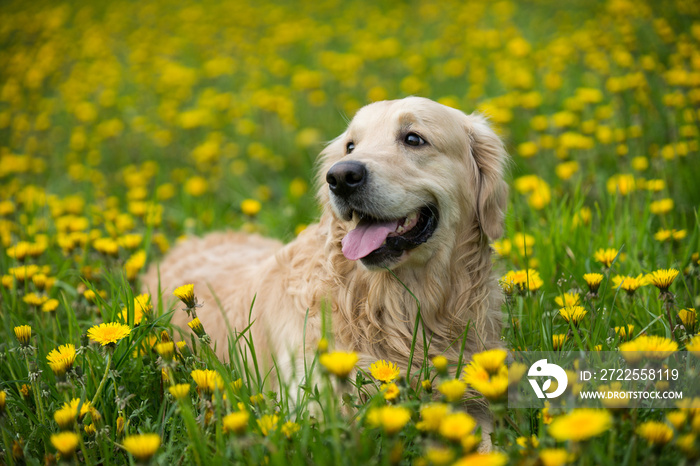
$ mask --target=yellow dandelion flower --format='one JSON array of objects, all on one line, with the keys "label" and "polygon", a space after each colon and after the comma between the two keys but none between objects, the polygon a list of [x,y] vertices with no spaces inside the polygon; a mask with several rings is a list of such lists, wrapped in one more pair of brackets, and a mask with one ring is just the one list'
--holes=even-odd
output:
[{"label": "yellow dandelion flower", "polygon": [[595,251],[594,255],[594,259],[598,262],[602,263],[606,268],[610,268],[613,262],[618,255],[619,250],[612,248],[608,248],[606,249],[599,249]]},{"label": "yellow dandelion flower", "polygon": [[428,393],[431,393],[432,391],[432,384],[430,380],[428,379],[424,379],[426,380],[421,381],[421,385],[423,389],[424,390]]},{"label": "yellow dandelion flower", "polygon": [[283,424],[281,428],[281,432],[288,438],[290,438],[297,432],[301,429],[301,426],[297,423],[292,421],[288,421]]},{"label": "yellow dandelion flower", "polygon": [[499,452],[493,452],[489,453],[473,453],[465,456],[453,464],[453,466],[502,466],[508,463],[508,457],[506,454]]},{"label": "yellow dandelion flower", "polygon": [[446,357],[442,355],[439,355],[434,357],[431,361],[433,365],[438,373],[444,373],[447,369],[448,361]]},{"label": "yellow dandelion flower", "polygon": [[[617,409],[629,407],[629,398],[626,397],[621,382],[613,382],[609,385],[601,385],[597,387],[597,391],[601,393],[612,393],[612,396],[601,399],[602,404],[609,409]],[[618,396],[614,396],[617,392]]]},{"label": "yellow dandelion flower", "polygon": [[510,271],[500,278],[501,285],[506,293],[509,294],[515,289],[521,292],[528,291],[537,291],[544,284],[538,272],[533,269],[528,269],[526,270]]},{"label": "yellow dandelion flower", "polygon": [[122,444],[124,449],[132,455],[137,461],[146,462],[156,453],[161,443],[161,439],[159,435],[154,433],[143,434],[131,435],[124,438]]},{"label": "yellow dandelion flower", "polygon": [[[134,311],[134,325],[138,325],[142,320],[145,314],[149,313],[154,308],[151,302],[151,298],[149,294],[141,294],[134,297],[134,303],[133,307]],[[122,308],[121,318],[125,323],[128,322],[128,308]]]},{"label": "yellow dandelion flower", "polygon": [[697,314],[695,308],[689,308],[687,309],[683,309],[679,311],[678,316],[679,319],[690,334],[696,333],[694,331],[697,324]]},{"label": "yellow dandelion flower", "polygon": [[179,287],[174,290],[173,294],[185,304],[189,308],[195,307],[196,303],[194,292],[194,284],[187,284]]},{"label": "yellow dandelion flower", "polygon": [[368,423],[371,427],[381,427],[389,436],[397,433],[410,421],[411,413],[409,409],[399,406],[384,406],[379,408],[374,408],[369,411],[366,418]]},{"label": "yellow dandelion flower", "polygon": [[555,351],[562,349],[565,343],[568,339],[567,335],[565,334],[554,334],[556,335],[552,335],[552,339],[553,349]]},{"label": "yellow dandelion flower", "polygon": [[369,370],[374,378],[380,381],[387,383],[392,381],[398,376],[400,372],[399,368],[396,364],[392,362],[388,362],[384,360],[378,360],[370,366]]},{"label": "yellow dandelion flower", "polygon": [[169,361],[171,360],[174,354],[175,344],[172,341],[159,343],[154,346],[155,351],[161,356],[164,360]]},{"label": "yellow dandelion flower", "polygon": [[623,357],[629,362],[638,362],[642,357],[651,359],[660,360],[664,359],[670,355],[678,349],[678,344],[674,341],[664,337],[655,336],[642,335],[633,340],[619,345],[619,349]]},{"label": "yellow dandelion flower", "polygon": [[438,387],[438,391],[445,396],[446,400],[450,402],[456,402],[460,400],[464,394],[467,387],[465,383],[457,379],[453,379],[442,382]]},{"label": "yellow dandelion flower", "polygon": [[28,325],[23,325],[14,327],[14,332],[17,339],[19,343],[23,346],[28,346],[31,338],[32,328]]},{"label": "yellow dandelion flower", "polygon": [[476,428],[477,424],[473,418],[464,412],[458,412],[446,415],[440,424],[438,431],[441,436],[449,440],[457,442],[471,433]]},{"label": "yellow dandelion flower", "polygon": [[320,364],[324,366],[327,371],[342,379],[347,378],[350,373],[354,368],[358,360],[357,354],[353,352],[346,352],[337,351],[321,354],[319,360]]},{"label": "yellow dandelion flower", "polygon": [[263,436],[268,436],[272,431],[276,430],[280,418],[276,415],[268,415],[270,414],[262,416],[256,421],[259,429]]},{"label": "yellow dandelion flower", "polygon": [[76,410],[69,406],[65,406],[55,411],[54,415],[54,419],[58,425],[61,430],[67,430],[72,429],[75,423],[77,416]]},{"label": "yellow dandelion flower", "polygon": [[494,241],[491,246],[492,246],[494,250],[499,256],[504,257],[508,256],[511,252],[512,248],[512,244],[510,240],[505,238],[501,240]]},{"label": "yellow dandelion flower", "polygon": [[482,367],[491,374],[495,374],[502,368],[508,353],[505,350],[496,348],[496,349],[487,350],[473,355],[472,359],[474,363]]},{"label": "yellow dandelion flower", "polygon": [[686,347],[687,351],[689,352],[696,357],[700,358],[700,335],[696,335],[696,336],[692,338]]},{"label": "yellow dandelion flower", "polygon": [[207,369],[203,370],[192,370],[191,375],[197,385],[197,389],[206,394],[210,394],[217,390],[222,390],[224,385],[223,379],[217,371]]},{"label": "yellow dandelion flower", "polygon": [[193,176],[186,181],[184,187],[185,191],[189,194],[194,197],[199,197],[206,193],[209,188],[209,184],[207,180],[200,176]]},{"label": "yellow dandelion flower", "polygon": [[75,346],[72,344],[65,344],[67,345],[62,345],[57,348],[50,351],[47,356],[48,363],[55,375],[62,375],[72,368],[76,355]]},{"label": "yellow dandelion flower", "polygon": [[145,250],[140,250],[131,255],[124,264],[124,270],[128,280],[132,281],[135,280],[139,273],[145,265],[147,259],[147,255]]},{"label": "yellow dandelion flower", "polygon": [[51,443],[61,455],[63,458],[67,459],[72,457],[79,443],[79,437],[76,433],[69,431],[65,431],[57,434],[52,434],[50,438]]},{"label": "yellow dandelion flower", "polygon": [[420,413],[421,420],[415,425],[419,430],[426,431],[437,432],[444,418],[450,413],[451,409],[448,404],[434,402],[421,406]]},{"label": "yellow dandelion flower", "polygon": [[569,307],[578,305],[580,301],[580,297],[577,293],[567,292],[560,296],[555,297],[555,303],[560,307]]},{"label": "yellow dandelion flower", "polygon": [[190,384],[176,384],[168,388],[169,393],[177,400],[181,400],[188,396],[190,389]]},{"label": "yellow dandelion flower", "polygon": [[634,175],[628,174],[616,174],[609,178],[606,184],[607,191],[611,194],[619,194],[623,196],[627,195],[634,190],[635,190],[636,186]]},{"label": "yellow dandelion flower", "polygon": [[34,293],[29,293],[21,299],[26,303],[32,306],[39,307],[43,305],[44,303],[48,301],[48,297]]},{"label": "yellow dandelion flower", "polygon": [[516,442],[519,446],[523,448],[527,448],[531,447],[538,448],[539,446],[539,440],[535,435],[531,435],[533,436],[527,437],[523,436],[516,438]]},{"label": "yellow dandelion flower", "polygon": [[67,408],[72,409],[76,417],[80,420],[89,412],[93,409],[91,405],[90,401],[84,400],[78,398],[74,398],[67,402],[64,403],[63,408]]},{"label": "yellow dandelion flower", "polygon": [[564,449],[553,449],[544,449],[540,450],[539,455],[539,459],[543,466],[563,466],[571,461],[570,455],[568,451]]},{"label": "yellow dandelion flower", "polygon": [[451,449],[442,447],[427,447],[424,458],[427,464],[434,465],[445,465],[452,464],[453,459],[455,454]]},{"label": "yellow dandelion flower", "polygon": [[111,344],[113,345],[130,334],[131,330],[130,326],[119,323],[114,322],[110,323],[103,323],[92,327],[88,330],[87,335],[91,340],[99,343],[103,346]]},{"label": "yellow dandelion flower", "polygon": [[677,230],[673,229],[671,234],[674,241],[679,241],[683,239],[687,236],[687,230]]},{"label": "yellow dandelion flower", "polygon": [[83,295],[88,302],[92,303],[96,303],[98,299],[98,295],[104,299],[107,295],[106,291],[102,290],[98,290],[98,292],[96,292],[90,289],[83,291]]},{"label": "yellow dandelion flower", "polygon": [[257,215],[260,211],[262,207],[261,203],[259,201],[252,199],[246,199],[241,202],[240,206],[241,210],[245,215],[253,217]]},{"label": "yellow dandelion flower", "polygon": [[559,310],[559,315],[568,323],[570,322],[574,324],[574,326],[578,326],[583,319],[587,313],[584,307],[580,306],[572,306],[570,307],[566,307]]},{"label": "yellow dandelion flower", "polygon": [[694,433],[690,433],[678,437],[675,443],[680,450],[684,453],[687,458],[692,460],[698,458],[700,455],[700,451],[698,451],[697,442],[697,438]]},{"label": "yellow dandelion flower", "polygon": [[679,271],[675,269],[659,269],[647,275],[647,280],[652,284],[658,288],[662,292],[667,292],[669,288],[679,273]]},{"label": "yellow dandelion flower", "polygon": [[383,384],[380,388],[380,390],[383,394],[385,400],[390,401],[395,399],[399,396],[400,392],[399,387],[394,383]]},{"label": "yellow dandelion flower", "polygon": [[670,240],[672,235],[672,231],[668,229],[659,229],[654,235],[654,239],[660,242],[664,242]]},{"label": "yellow dandelion flower", "polygon": [[558,441],[565,441],[569,440],[578,441],[586,440],[599,435],[608,430],[612,425],[612,416],[608,411],[596,409],[580,408],[582,409],[575,409],[571,412],[562,416],[555,418],[549,426],[548,430],[550,435]]},{"label": "yellow dandelion flower", "polygon": [[503,398],[507,393],[509,382],[509,376],[508,369],[504,364],[496,373],[490,373],[480,365],[472,361],[464,370],[463,380],[486,398],[493,401]]},{"label": "yellow dandelion flower", "polygon": [[56,310],[59,304],[59,300],[51,298],[53,299],[49,299],[42,304],[41,309],[42,312],[52,312]]},{"label": "yellow dandelion flower", "polygon": [[627,324],[629,325],[622,326],[618,326],[614,327],[616,335],[618,335],[620,339],[629,339],[632,337],[635,326],[632,324]]},{"label": "yellow dandelion flower", "polygon": [[514,362],[507,368],[508,374],[508,384],[512,385],[520,381],[528,369],[528,366],[522,363],[518,362]]},{"label": "yellow dandelion flower", "polygon": [[657,215],[663,215],[669,213],[674,207],[674,201],[669,198],[665,198],[651,203],[649,208],[651,213]]},{"label": "yellow dandelion flower", "polygon": [[247,429],[250,415],[247,411],[242,410],[228,414],[222,420],[224,432],[228,433],[229,432],[237,434],[241,434]]},{"label": "yellow dandelion flower", "polygon": [[677,430],[682,430],[686,423],[688,416],[686,412],[678,410],[669,412],[666,416],[666,418],[671,425]]},{"label": "yellow dandelion flower", "polygon": [[627,292],[628,295],[632,296],[637,289],[648,284],[647,278],[640,274],[636,277],[628,276],[617,275],[612,278],[613,286],[616,288],[620,288]]},{"label": "yellow dandelion flower", "polygon": [[650,445],[654,445],[659,446],[667,444],[673,437],[673,429],[665,423],[656,421],[646,421],[637,428],[637,434],[646,439]]}]

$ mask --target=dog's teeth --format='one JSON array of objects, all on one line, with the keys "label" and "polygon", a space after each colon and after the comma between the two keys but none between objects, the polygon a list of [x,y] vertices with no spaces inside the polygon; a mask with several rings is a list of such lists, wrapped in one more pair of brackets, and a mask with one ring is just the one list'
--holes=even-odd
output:
[{"label": "dog's teeth", "polygon": [[402,228],[407,226],[411,224],[417,218],[418,214],[417,212],[414,212],[407,217],[403,223],[403,224]]}]

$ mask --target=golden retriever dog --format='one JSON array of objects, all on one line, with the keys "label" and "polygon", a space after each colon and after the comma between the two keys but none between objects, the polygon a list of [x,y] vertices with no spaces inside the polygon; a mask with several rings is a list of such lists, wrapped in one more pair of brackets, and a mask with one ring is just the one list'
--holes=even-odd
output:
[{"label": "golden retriever dog", "polygon": [[[318,169],[318,197],[322,207],[321,219],[287,245],[261,236],[230,232],[215,233],[181,242],[143,278],[145,286],[155,297],[159,283],[166,297],[179,285],[193,283],[199,300],[205,303],[198,316],[223,357],[227,351],[228,328],[241,331],[254,321],[251,329],[257,352],[268,362],[273,355],[282,379],[293,380],[303,371],[304,358],[313,358],[322,330],[324,313],[329,314],[334,348],[359,353],[359,367],[365,369],[378,358],[396,362],[405,374],[419,308],[430,357],[443,353],[450,361],[458,361],[463,333],[468,326],[465,361],[475,352],[498,346],[501,327],[501,294],[492,270],[490,241],[502,235],[507,186],[503,179],[508,157],[502,143],[482,115],[469,115],[424,98],[411,97],[400,100],[375,102],[359,110],[346,131],[330,143],[321,154]],[[415,339],[415,369],[421,367],[424,351],[422,336]],[[177,311],[172,322],[187,330],[185,313]]]}]

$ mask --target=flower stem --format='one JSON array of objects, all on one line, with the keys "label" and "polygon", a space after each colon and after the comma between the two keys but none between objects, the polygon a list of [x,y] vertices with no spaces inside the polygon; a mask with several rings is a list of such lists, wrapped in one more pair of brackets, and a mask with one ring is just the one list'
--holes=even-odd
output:
[{"label": "flower stem", "polygon": [[[34,396],[36,405],[39,412],[39,419],[42,424],[45,424],[45,416],[42,399],[41,393],[39,393],[39,386],[38,379],[30,380],[32,391]],[[26,366],[27,364],[28,375],[31,375],[32,370],[31,369],[29,358],[25,356]]]},{"label": "flower stem", "polygon": [[113,355],[113,351],[108,350],[108,358],[106,366],[105,372],[95,394],[91,402],[91,406],[94,406],[105,384],[108,377],[109,372],[111,365]]}]

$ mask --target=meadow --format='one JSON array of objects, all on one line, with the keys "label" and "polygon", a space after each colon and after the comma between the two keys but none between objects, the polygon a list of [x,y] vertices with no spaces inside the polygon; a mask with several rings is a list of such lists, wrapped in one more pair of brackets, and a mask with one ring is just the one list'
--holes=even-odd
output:
[{"label": "meadow", "polygon": [[[597,409],[508,409],[504,394],[509,382],[504,350],[483,354],[474,361],[427,360],[419,373],[404,373],[386,360],[349,377],[354,355],[335,351],[332,340],[321,346],[310,370],[320,375],[320,386],[269,388],[270,375],[242,357],[255,351],[246,329],[236,329],[226,365],[216,360],[204,328],[191,324],[198,338],[183,337],[168,324],[171,313],[193,309],[197,289],[180,288],[170,307],[140,292],[139,275],[182,237],[230,228],[291,240],[317,217],[313,162],[325,143],[341,133],[357,108],[374,101],[420,94],[464,111],[488,114],[513,156],[505,237],[493,243],[495,264],[505,293],[503,343],[506,350],[663,351],[700,357],[696,309],[700,304],[700,132],[700,4],[690,1],[462,1],[426,2],[362,1],[274,2],[267,1],[117,2],[5,1],[0,8],[0,464],[220,464],[525,464],[696,464],[700,456],[700,399],[684,399],[674,410],[602,406]],[[496,424],[493,453],[478,454],[479,428],[459,407],[467,387],[489,399]],[[344,385],[349,393],[340,399],[330,384]],[[289,403],[291,392],[301,394],[299,403]]]}]

